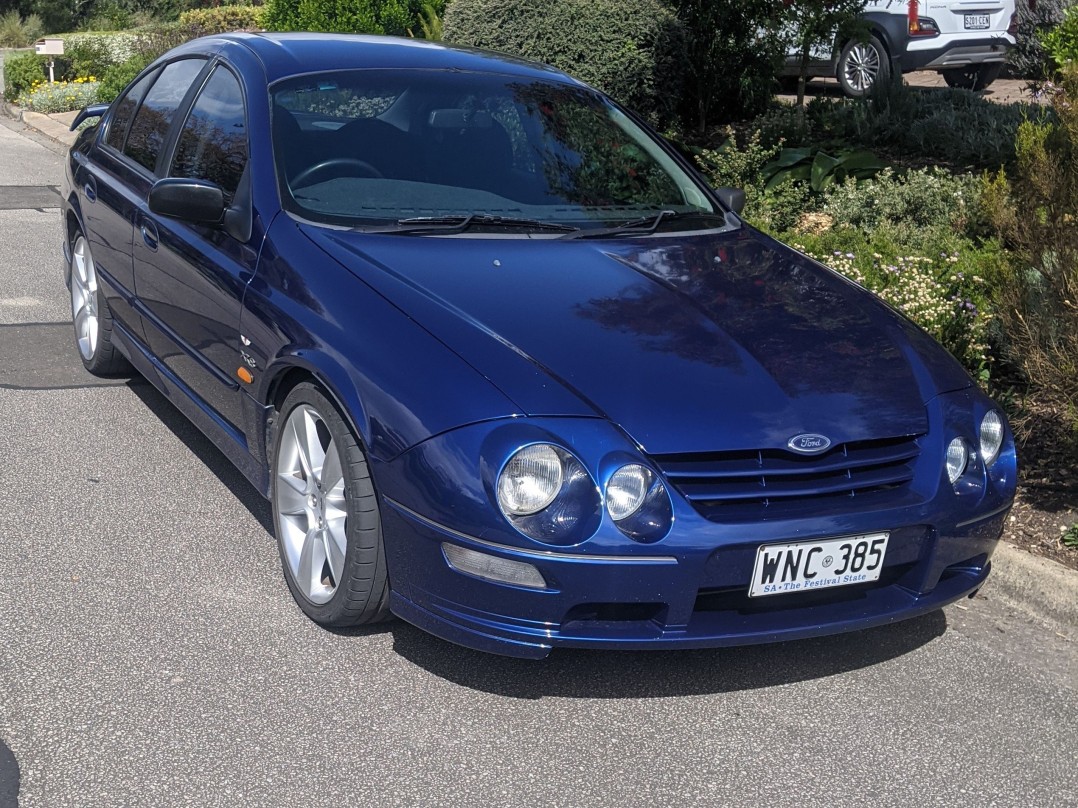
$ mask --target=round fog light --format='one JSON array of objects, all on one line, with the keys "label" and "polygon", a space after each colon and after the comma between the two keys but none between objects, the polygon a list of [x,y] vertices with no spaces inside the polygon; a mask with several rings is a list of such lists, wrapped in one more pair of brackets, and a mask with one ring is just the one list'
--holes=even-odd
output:
[{"label": "round fog light", "polygon": [[968,462],[968,450],[965,441],[961,438],[954,438],[947,447],[946,456],[946,469],[949,481],[953,484],[959,479],[965,470]]},{"label": "round fog light", "polygon": [[997,411],[991,410],[984,417],[981,423],[979,432],[981,456],[986,468],[991,466],[998,457],[1002,445],[1004,433],[1003,420]]}]

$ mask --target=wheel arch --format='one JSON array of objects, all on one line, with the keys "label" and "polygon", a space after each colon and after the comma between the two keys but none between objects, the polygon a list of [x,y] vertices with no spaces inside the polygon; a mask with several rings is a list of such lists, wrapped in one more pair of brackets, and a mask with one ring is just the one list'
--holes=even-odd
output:
[{"label": "wheel arch", "polygon": [[298,385],[307,382],[314,384],[335,406],[366,454],[370,458],[371,436],[370,422],[359,391],[345,369],[323,353],[299,352],[280,356],[263,374],[264,384],[259,398],[262,405],[273,409],[267,421],[264,435],[266,463],[272,463],[273,448],[276,437],[276,429],[282,406],[290,392]]}]

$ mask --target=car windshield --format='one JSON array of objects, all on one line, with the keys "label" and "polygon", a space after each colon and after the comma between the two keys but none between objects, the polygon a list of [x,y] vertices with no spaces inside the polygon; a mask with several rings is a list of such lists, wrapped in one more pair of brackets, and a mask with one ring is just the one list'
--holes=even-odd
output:
[{"label": "car windshield", "polygon": [[401,70],[345,70],[278,81],[271,89],[274,152],[284,205],[305,219],[366,229],[401,227],[402,219],[416,233],[418,223],[461,229],[477,225],[538,231],[607,228],[631,221],[634,227],[693,229],[723,226],[720,216],[702,188],[657,142],[622,112],[591,90],[569,84],[511,76],[451,71]]}]

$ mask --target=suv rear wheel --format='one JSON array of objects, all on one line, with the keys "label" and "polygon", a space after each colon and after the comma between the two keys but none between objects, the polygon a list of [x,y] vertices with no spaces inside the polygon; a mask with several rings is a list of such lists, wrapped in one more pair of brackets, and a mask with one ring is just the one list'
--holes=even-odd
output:
[{"label": "suv rear wheel", "polygon": [[976,91],[983,90],[999,77],[1003,68],[1003,62],[996,62],[987,64],[969,65],[964,67],[947,69],[941,71],[944,79],[949,87]]}]

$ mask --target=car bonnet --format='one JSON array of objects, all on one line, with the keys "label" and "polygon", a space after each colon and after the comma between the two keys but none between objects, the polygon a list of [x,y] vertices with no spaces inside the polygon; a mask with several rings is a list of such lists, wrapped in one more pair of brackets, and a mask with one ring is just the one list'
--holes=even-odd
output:
[{"label": "car bonnet", "polygon": [[790,437],[805,432],[824,434],[834,443],[923,433],[928,429],[925,402],[938,393],[971,384],[962,368],[918,328],[853,284],[802,255],[745,226],[738,231],[593,241],[514,238],[384,236],[302,225],[308,236],[469,362],[530,415],[605,415],[647,451],[664,453],[785,446]]}]

